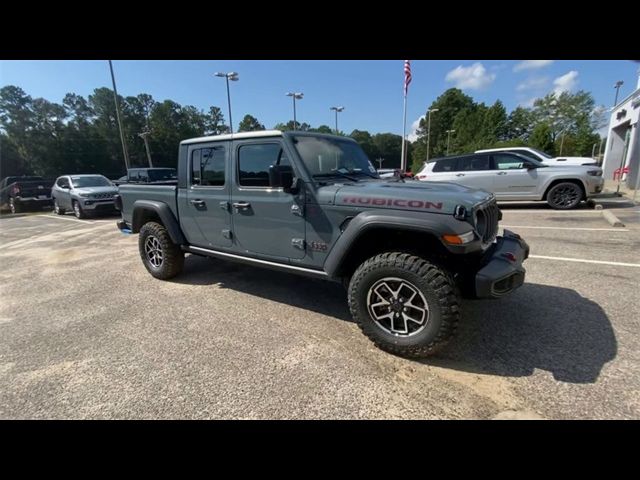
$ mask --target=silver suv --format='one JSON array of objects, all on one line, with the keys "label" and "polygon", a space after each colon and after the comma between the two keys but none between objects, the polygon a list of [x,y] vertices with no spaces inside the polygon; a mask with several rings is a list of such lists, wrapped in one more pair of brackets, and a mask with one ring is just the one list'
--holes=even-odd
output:
[{"label": "silver suv", "polygon": [[550,167],[540,162],[517,153],[501,151],[454,156],[434,160],[426,164],[416,176],[419,181],[440,181],[451,182],[495,193],[497,201],[534,201],[545,200],[554,209],[572,209],[593,195],[602,192],[604,182],[601,168],[596,166],[564,166]]},{"label": "silver suv", "polygon": [[54,212],[60,215],[65,214],[67,210],[72,210],[77,218],[86,218],[88,213],[108,212],[110,213],[115,212],[115,201],[114,196],[117,192],[117,187],[113,185],[111,181],[102,175],[94,175],[65,175],[57,178],[52,189],[52,195],[54,203]]}]

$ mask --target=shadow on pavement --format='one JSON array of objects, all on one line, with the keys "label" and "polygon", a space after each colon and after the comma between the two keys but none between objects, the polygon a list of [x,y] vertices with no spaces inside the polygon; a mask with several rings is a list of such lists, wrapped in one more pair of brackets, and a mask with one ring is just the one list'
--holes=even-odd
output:
[{"label": "shadow on pavement", "polygon": [[425,359],[424,363],[471,372],[509,376],[529,376],[536,368],[550,372],[556,380],[572,383],[595,383],[604,365],[615,358],[617,351],[617,344],[613,328],[606,314],[600,306],[571,289],[526,283],[509,297],[493,301],[466,301],[463,305],[463,315],[457,337],[435,358]]},{"label": "shadow on pavement", "polygon": [[[457,335],[437,356],[423,360],[421,363],[470,372],[508,376],[530,376],[537,368],[551,372],[556,380],[573,383],[595,383],[604,365],[616,357],[617,343],[612,326],[602,307],[571,289],[526,283],[519,290],[501,300],[467,301],[463,302],[463,314]],[[336,283],[190,255],[185,262],[185,270],[174,282],[193,285],[216,285],[347,321],[352,321],[343,287]]]},{"label": "shadow on pavement", "polygon": [[309,278],[293,274],[279,272],[263,268],[254,267],[216,259],[205,258],[194,255],[188,255],[185,260],[184,271],[172,281],[178,283],[193,285],[217,285],[221,287],[241,292],[337,318],[346,321],[352,321],[347,304],[346,292],[340,284],[333,282]]}]

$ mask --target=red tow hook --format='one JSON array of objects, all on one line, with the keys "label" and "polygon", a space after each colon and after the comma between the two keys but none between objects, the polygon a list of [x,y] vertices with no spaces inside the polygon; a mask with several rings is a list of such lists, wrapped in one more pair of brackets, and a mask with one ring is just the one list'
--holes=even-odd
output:
[{"label": "red tow hook", "polygon": [[507,252],[502,254],[503,257],[512,262],[516,262],[517,258],[516,257],[513,253],[509,252]]}]

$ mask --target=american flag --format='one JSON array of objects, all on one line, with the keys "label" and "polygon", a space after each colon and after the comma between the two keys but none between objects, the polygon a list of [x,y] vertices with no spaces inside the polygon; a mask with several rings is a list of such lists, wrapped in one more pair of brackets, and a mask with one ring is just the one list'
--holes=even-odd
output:
[{"label": "american flag", "polygon": [[406,96],[408,92],[408,88],[410,83],[411,83],[412,77],[411,71],[410,60],[405,60],[404,67],[404,72],[405,76],[404,83],[404,95]]}]

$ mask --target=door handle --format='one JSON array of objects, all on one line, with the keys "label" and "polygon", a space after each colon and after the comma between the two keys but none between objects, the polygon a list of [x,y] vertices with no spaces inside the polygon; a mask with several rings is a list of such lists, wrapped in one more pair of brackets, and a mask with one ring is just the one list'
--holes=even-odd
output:
[{"label": "door handle", "polygon": [[242,210],[247,209],[251,207],[251,204],[248,202],[234,202],[232,205],[235,209],[240,210]]},{"label": "door handle", "polygon": [[190,200],[190,203],[195,206],[197,207],[201,207],[206,205],[205,201],[197,199],[195,200]]},{"label": "door handle", "polygon": [[465,176],[465,174],[461,173],[456,174],[457,177]]},{"label": "door handle", "polygon": [[498,172],[497,175],[505,175],[508,173],[506,172]]}]

